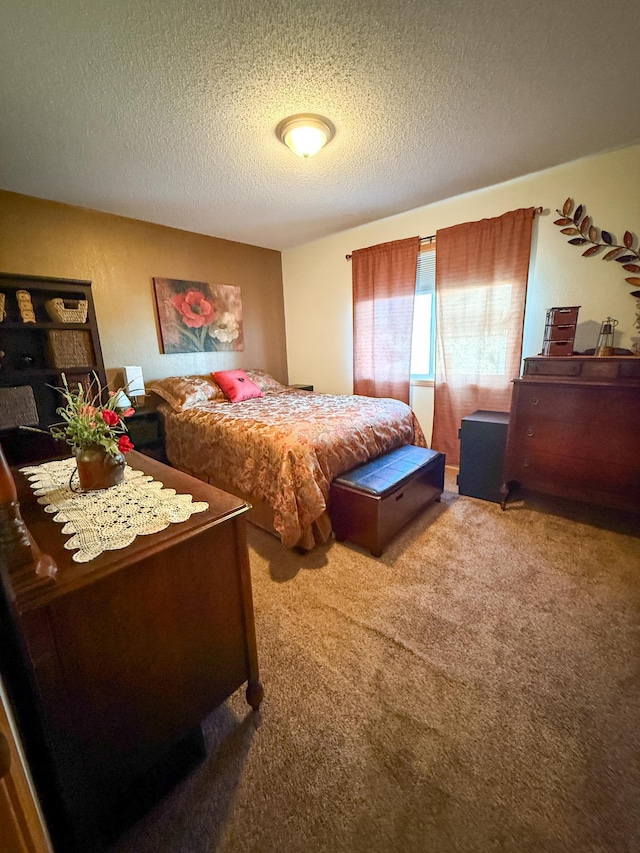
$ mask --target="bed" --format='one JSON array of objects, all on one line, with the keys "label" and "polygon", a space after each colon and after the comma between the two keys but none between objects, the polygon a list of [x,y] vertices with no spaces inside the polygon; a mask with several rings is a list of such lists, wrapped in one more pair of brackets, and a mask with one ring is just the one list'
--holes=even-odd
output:
[{"label": "bed", "polygon": [[401,401],[357,396],[327,395],[286,387],[262,370],[247,370],[246,375],[262,395],[232,403],[211,376],[172,377],[147,384],[147,389],[161,396],[159,408],[163,414],[167,456],[173,466],[245,499],[252,505],[249,520],[277,535],[285,546],[308,550],[328,539],[332,530],[326,506],[333,477],[405,443],[426,447],[424,435],[411,409]]}]

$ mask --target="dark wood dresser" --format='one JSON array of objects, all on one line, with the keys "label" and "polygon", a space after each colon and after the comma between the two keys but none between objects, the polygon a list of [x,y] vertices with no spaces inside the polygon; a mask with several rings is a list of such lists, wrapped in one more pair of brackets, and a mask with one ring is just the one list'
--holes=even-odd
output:
[{"label": "dark wood dresser", "polygon": [[566,356],[525,358],[523,376],[514,382],[503,477],[503,508],[513,486],[518,485],[524,488],[628,511],[640,512],[640,357],[621,357]]},{"label": "dark wood dresser", "polygon": [[38,504],[24,475],[14,472],[23,519],[41,551],[51,556],[57,565],[57,576],[37,578],[27,566],[11,573],[16,612],[44,719],[60,794],[68,817],[67,835],[55,849],[85,852],[102,849],[139,814],[139,801],[154,784],[159,790],[172,762],[185,764],[185,750],[197,751],[202,719],[245,683],[247,700],[256,709],[261,701],[251,585],[244,515],[249,506],[241,500],[133,451],[126,461],[177,492],[208,503],[210,508],[154,534],[138,536],[128,548],[105,552],[86,564],[73,561],[60,525]]}]

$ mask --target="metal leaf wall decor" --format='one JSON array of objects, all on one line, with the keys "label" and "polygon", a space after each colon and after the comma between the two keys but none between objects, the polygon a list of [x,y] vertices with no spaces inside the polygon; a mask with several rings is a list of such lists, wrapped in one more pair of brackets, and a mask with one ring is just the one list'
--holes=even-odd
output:
[{"label": "metal leaf wall decor", "polygon": [[[581,203],[573,210],[573,199],[569,198],[564,203],[562,210],[556,210],[560,217],[553,223],[561,228],[561,233],[569,236],[568,244],[587,247],[582,253],[584,257],[590,257],[599,254],[603,249],[607,250],[605,254],[601,256],[602,260],[619,262],[624,270],[634,274],[624,280],[633,287],[640,287],[640,255],[637,249],[633,249],[634,237],[631,232],[625,231],[622,244],[616,243],[613,235],[609,232],[598,228],[592,224],[591,216],[585,215],[585,208]],[[630,295],[640,296],[640,290]]]}]

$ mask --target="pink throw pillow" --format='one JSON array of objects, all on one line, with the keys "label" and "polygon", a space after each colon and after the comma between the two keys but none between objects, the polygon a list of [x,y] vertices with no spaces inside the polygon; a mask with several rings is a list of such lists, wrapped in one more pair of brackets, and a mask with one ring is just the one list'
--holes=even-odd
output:
[{"label": "pink throw pillow", "polygon": [[211,373],[214,380],[232,402],[239,402],[263,396],[263,392],[247,375],[245,371],[238,369],[222,371]]}]

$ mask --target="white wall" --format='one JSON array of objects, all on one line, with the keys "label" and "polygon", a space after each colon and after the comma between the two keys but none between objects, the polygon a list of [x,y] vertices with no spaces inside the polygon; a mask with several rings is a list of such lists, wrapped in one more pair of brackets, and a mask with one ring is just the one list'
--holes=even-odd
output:
[{"label": "white wall", "polygon": [[[575,347],[579,351],[595,346],[600,324],[608,315],[619,320],[615,345],[630,348],[639,335],[633,328],[637,301],[628,294],[632,289],[624,280],[627,275],[619,263],[602,261],[601,256],[583,258],[579,247],[569,245],[553,221],[567,196],[584,205],[595,225],[611,232],[620,243],[625,230],[640,233],[640,144],[584,159],[489,188],[433,204],[337,234],[284,252],[282,257],[289,382],[313,384],[318,392],[352,394],[352,329],[351,266],[344,256],[352,250],[414,235],[427,236],[444,227],[495,216],[517,208],[542,206],[546,212],[535,220],[524,331],[523,356],[536,355],[541,349],[547,307],[570,305],[581,305]],[[412,405],[428,437],[431,432],[433,396],[430,388],[413,388]]]}]

